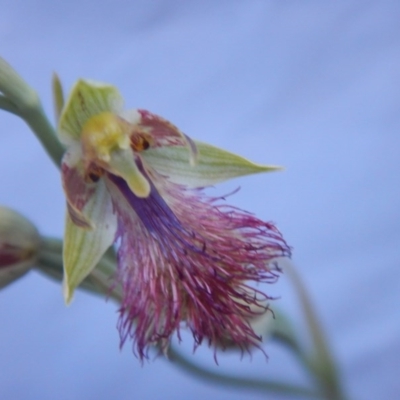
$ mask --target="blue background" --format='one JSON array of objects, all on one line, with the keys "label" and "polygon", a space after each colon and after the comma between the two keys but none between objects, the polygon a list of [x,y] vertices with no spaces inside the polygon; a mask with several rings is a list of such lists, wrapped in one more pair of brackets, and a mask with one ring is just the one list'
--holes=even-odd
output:
[{"label": "blue background", "polygon": [[[191,137],[218,145],[259,162],[285,165],[285,172],[239,179],[221,185],[221,192],[242,188],[229,202],[256,213],[261,219],[275,220],[294,250],[294,261],[310,293],[342,373],[345,388],[352,399],[395,399],[400,393],[400,313],[398,309],[400,297],[400,156],[400,3],[396,1],[200,1],[53,1],[0,0],[0,52],[40,94],[47,112],[53,116],[49,82],[53,71],[58,71],[67,90],[80,76],[118,85],[129,108],[146,108],[172,121]],[[65,307],[60,286],[34,271],[0,293],[0,399],[184,399],[276,399],[280,397],[231,389],[198,382],[161,358],[141,366],[128,346],[119,352],[116,304],[79,292],[71,306]],[[58,172],[26,125],[12,115],[0,111],[0,203],[15,208],[34,221],[44,235],[62,236],[65,202]],[[260,354],[241,360],[239,354],[220,355],[220,367],[214,367],[212,353],[207,347],[196,352],[197,361],[213,368],[257,377],[279,377],[306,384],[308,379],[285,350],[267,343],[268,361]],[[281,297],[277,304],[294,318],[300,332],[304,329],[297,301],[285,275],[271,292]],[[181,348],[190,353],[192,340],[187,336]]]}]

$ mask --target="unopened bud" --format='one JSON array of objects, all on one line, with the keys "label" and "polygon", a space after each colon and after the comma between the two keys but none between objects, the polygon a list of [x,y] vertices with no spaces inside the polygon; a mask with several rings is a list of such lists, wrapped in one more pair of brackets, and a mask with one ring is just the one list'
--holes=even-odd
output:
[{"label": "unopened bud", "polygon": [[23,275],[34,266],[40,244],[40,236],[38,231],[34,225],[26,218],[9,208],[0,206],[0,288],[2,288]]}]

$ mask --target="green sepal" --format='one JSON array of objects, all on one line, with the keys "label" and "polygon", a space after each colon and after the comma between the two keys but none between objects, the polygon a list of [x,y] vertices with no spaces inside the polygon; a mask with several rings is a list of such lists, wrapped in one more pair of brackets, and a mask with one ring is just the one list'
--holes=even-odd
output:
[{"label": "green sepal", "polygon": [[59,121],[64,105],[64,95],[62,85],[59,76],[55,73],[53,73],[52,80],[52,89],[54,108],[55,118],[57,122]]},{"label": "green sepal", "polygon": [[68,304],[72,299],[74,291],[95,267],[98,262],[106,251],[114,241],[117,227],[117,219],[112,209],[112,203],[108,192],[103,182],[99,182],[98,186],[95,193],[85,206],[83,210],[86,217],[93,223],[93,229],[87,229],[77,226],[72,220],[68,212],[66,216],[66,222],[63,251],[64,275],[63,287],[65,300]]},{"label": "green sepal", "polygon": [[111,85],[103,84],[91,81],[83,80],[78,80],[74,86],[67,100],[64,108],[61,114],[58,129],[60,139],[66,146],[73,141],[79,140],[84,123],[91,117],[104,112],[114,112],[118,114],[122,110],[123,100],[117,88]]},{"label": "green sepal", "polygon": [[280,171],[282,167],[271,165],[263,165],[254,163],[240,156],[211,145],[201,142],[195,141],[198,153],[196,165],[189,165],[189,151],[187,147],[179,146],[162,147],[149,149],[141,153],[145,161],[159,172],[169,177],[171,181],[191,187],[200,187],[212,185],[236,177],[264,172]]}]

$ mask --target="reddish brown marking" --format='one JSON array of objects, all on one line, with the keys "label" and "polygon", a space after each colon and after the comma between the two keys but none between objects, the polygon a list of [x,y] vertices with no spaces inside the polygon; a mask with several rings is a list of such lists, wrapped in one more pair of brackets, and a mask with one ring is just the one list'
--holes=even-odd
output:
[{"label": "reddish brown marking", "polygon": [[132,151],[133,150],[137,152],[140,152],[149,148],[151,144],[151,138],[145,133],[139,132],[141,133],[136,133],[131,136],[130,139]]},{"label": "reddish brown marking", "polygon": [[91,164],[87,169],[85,175],[85,181],[89,183],[94,183],[98,181],[104,174],[104,169],[94,164]]}]

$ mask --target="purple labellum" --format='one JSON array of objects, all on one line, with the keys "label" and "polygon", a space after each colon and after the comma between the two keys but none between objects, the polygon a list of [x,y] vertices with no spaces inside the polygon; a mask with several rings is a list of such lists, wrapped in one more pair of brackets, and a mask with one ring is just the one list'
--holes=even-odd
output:
[{"label": "purple labellum", "polygon": [[156,343],[166,350],[170,337],[176,331],[178,335],[182,321],[191,329],[197,346],[206,337],[214,347],[227,339],[247,350],[261,339],[253,332],[247,318],[258,313],[252,310],[254,305],[260,314],[267,310],[269,297],[261,291],[249,286],[249,282],[274,283],[278,277],[278,271],[273,260],[277,257],[290,255],[290,250],[274,225],[261,221],[250,214],[230,206],[217,204],[218,199],[206,197],[201,190],[188,190],[181,186],[165,181],[163,187],[164,198],[150,179],[151,191],[147,198],[138,198],[122,178],[108,173],[107,178],[112,182],[125,199],[131,210],[131,217],[114,202],[120,221],[119,236],[121,240],[119,251],[120,276],[125,292],[121,310],[120,330],[122,343],[129,337],[133,338],[140,357],[146,357],[148,346]]}]

